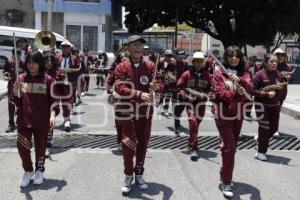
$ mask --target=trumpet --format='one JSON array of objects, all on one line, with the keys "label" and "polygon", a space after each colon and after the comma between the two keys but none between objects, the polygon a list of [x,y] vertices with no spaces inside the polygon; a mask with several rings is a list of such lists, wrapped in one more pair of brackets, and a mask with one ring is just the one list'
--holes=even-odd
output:
[{"label": "trumpet", "polygon": [[8,81],[11,80],[11,77],[9,72],[4,72],[3,75],[4,80]]}]

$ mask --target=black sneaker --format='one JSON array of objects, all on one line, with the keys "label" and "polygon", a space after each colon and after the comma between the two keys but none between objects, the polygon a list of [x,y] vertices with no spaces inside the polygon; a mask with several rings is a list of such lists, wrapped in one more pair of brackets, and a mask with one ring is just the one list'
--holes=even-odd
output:
[{"label": "black sneaker", "polygon": [[193,161],[197,161],[198,159],[198,152],[195,148],[194,150],[191,150],[190,153],[190,159]]},{"label": "black sneaker", "polygon": [[15,128],[16,128],[15,125],[9,125],[7,129],[5,131],[6,133],[10,133],[14,132]]},{"label": "black sneaker", "polygon": [[231,184],[229,185],[224,185],[223,183],[222,188],[222,190],[223,194],[226,199],[229,199],[233,198],[234,195],[233,192]]}]

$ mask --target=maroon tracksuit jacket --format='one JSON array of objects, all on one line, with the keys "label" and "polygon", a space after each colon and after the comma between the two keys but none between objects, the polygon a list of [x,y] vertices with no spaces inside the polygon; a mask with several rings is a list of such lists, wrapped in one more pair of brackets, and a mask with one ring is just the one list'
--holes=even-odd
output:
[{"label": "maroon tracksuit jacket", "polygon": [[[111,67],[110,70],[110,75],[107,80],[107,93],[112,94],[111,91],[113,88],[114,90],[115,78],[115,74],[114,72],[116,68],[117,64],[118,63],[114,62]],[[120,113],[119,113],[115,111],[115,123],[117,131],[117,143],[120,144],[122,140],[122,128],[121,123],[118,119],[119,116],[120,118]]]},{"label": "maroon tracksuit jacket", "polygon": [[[33,171],[32,163],[30,154],[30,150],[32,146],[31,141],[32,134],[34,137],[35,146],[36,154],[36,161],[35,165],[37,170],[44,171],[45,153],[47,142],[48,133],[49,127],[49,121],[50,117],[51,107],[56,101],[51,95],[50,92],[51,84],[53,83],[53,79],[48,75],[42,72],[35,76],[32,76],[28,73],[24,73],[19,76],[20,82],[22,84],[22,88],[20,92],[20,98],[15,96],[15,102],[18,107],[17,118],[18,132],[17,145],[20,156],[22,160],[22,164],[25,171]],[[57,115],[58,111],[54,107],[53,109]]]},{"label": "maroon tracksuit jacket", "polygon": [[254,77],[253,82],[254,88],[253,93],[255,96],[255,100],[257,103],[256,108],[256,112],[258,120],[259,125],[258,134],[258,151],[261,153],[266,153],[268,148],[269,140],[274,134],[274,133],[278,131],[278,127],[279,123],[281,102],[284,100],[286,92],[286,87],[275,91],[276,95],[272,98],[270,98],[267,92],[262,91],[263,88],[267,86],[282,82],[284,80],[279,71],[275,70],[273,71],[269,71],[265,69],[261,69]]},{"label": "maroon tracksuit jacket", "polygon": [[[151,118],[153,111],[153,107],[151,106],[149,119],[146,117],[148,105],[143,104],[145,103],[137,96],[139,90],[140,91],[148,93],[150,88],[150,82],[152,81],[155,68],[155,64],[152,62],[143,62],[142,59],[137,68],[130,60],[125,60],[117,66],[115,70],[116,92],[127,99],[122,99],[121,102],[127,103],[128,105],[120,105],[117,107],[127,109],[122,112],[122,115],[129,118],[120,119],[122,129],[123,141],[122,139],[124,164],[125,168],[123,172],[127,175],[131,175],[135,172],[136,175],[143,174],[146,151],[150,136],[151,130]],[[134,168],[133,159],[134,155],[136,155],[136,162]],[[159,83],[159,90],[162,91],[163,87]],[[134,107],[130,108],[130,105]]]},{"label": "maroon tracksuit jacket", "polygon": [[[216,124],[221,138],[222,165],[220,172],[221,181],[225,184],[229,184],[232,180],[233,171],[234,165],[234,159],[237,145],[242,125],[243,119],[243,109],[246,99],[242,96],[238,94],[234,87],[233,83],[229,80],[227,75],[220,68],[219,70],[214,71],[212,82],[212,89],[215,94],[215,98],[213,100],[213,104],[212,111],[214,115]],[[251,78],[249,73],[245,71],[245,72],[236,75],[240,78],[240,85],[243,86],[248,93],[252,90]]]},{"label": "maroon tracksuit jacket", "polygon": [[[208,93],[210,90],[210,81],[211,77],[209,74],[207,69],[203,69],[198,72],[195,71],[193,67],[191,69],[183,73],[177,83],[177,93],[179,93],[179,99],[182,99],[183,101],[187,101],[186,98],[188,94],[186,93],[185,89],[188,88],[195,90],[202,93]],[[190,135],[188,143],[188,147],[193,150],[197,148],[198,144],[198,140],[197,138],[199,126],[204,116],[205,112],[205,102],[208,100],[203,98],[204,99],[198,99],[194,102],[189,104],[186,106],[189,122],[189,128]]]},{"label": "maroon tracksuit jacket", "polygon": [[[283,64],[278,64],[278,68],[277,68],[280,73],[282,73],[282,78],[284,81],[288,81],[288,80],[284,78],[284,72],[291,72],[293,70],[291,66],[285,63],[281,63]],[[287,85],[286,87],[285,85],[284,90],[282,94],[283,97],[281,101],[281,105],[282,105],[284,100],[285,100],[287,96],[288,90]]]}]

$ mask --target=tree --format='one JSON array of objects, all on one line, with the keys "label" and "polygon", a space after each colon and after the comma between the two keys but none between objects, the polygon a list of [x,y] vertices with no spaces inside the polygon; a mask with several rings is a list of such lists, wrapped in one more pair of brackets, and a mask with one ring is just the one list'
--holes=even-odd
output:
[{"label": "tree", "polygon": [[211,36],[221,41],[225,48],[233,44],[242,47],[245,45],[269,45],[273,43],[277,32],[289,33],[292,32],[299,32],[295,24],[300,20],[293,17],[300,12],[300,3],[296,0],[288,0],[284,1],[276,0],[183,0],[175,0],[171,1],[167,0],[145,0],[141,1],[135,0],[121,0],[125,10],[129,12],[126,16],[125,24],[131,33],[139,33],[151,27],[155,24],[167,26],[175,26],[176,11],[178,11],[178,23],[185,23],[195,28],[200,28]]}]

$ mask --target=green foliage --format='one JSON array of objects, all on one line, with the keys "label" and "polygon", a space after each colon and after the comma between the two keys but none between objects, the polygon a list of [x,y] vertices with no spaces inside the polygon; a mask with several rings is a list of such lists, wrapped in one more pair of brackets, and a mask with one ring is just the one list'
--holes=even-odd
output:
[{"label": "green foliage", "polygon": [[300,1],[296,0],[206,0],[172,0],[174,1],[166,0],[121,0],[125,10],[129,12],[126,16],[125,24],[131,33],[139,33],[151,27],[155,24],[167,26],[174,26],[177,18],[179,24],[184,22],[193,27],[201,29],[216,39],[221,40],[225,47],[234,44],[241,47],[247,44],[252,46],[259,45],[271,45],[278,31],[284,34],[300,33]]}]

